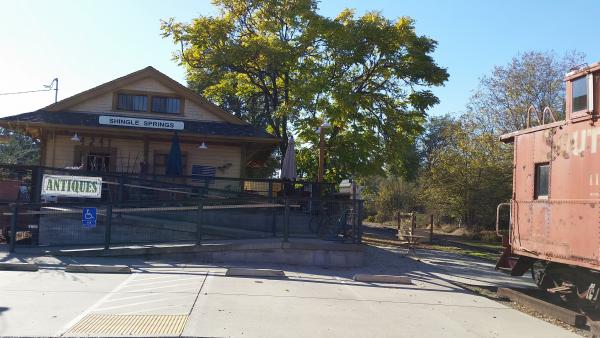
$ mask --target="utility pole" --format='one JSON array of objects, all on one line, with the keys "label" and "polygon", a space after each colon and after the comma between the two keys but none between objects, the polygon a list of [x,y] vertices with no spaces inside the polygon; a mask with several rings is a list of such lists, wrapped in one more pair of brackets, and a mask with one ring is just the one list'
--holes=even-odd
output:
[{"label": "utility pole", "polygon": [[58,84],[59,86],[58,79],[59,78],[54,78],[50,85],[47,85],[43,86],[49,89],[55,91],[55,103],[57,102],[58,88],[59,90]]}]

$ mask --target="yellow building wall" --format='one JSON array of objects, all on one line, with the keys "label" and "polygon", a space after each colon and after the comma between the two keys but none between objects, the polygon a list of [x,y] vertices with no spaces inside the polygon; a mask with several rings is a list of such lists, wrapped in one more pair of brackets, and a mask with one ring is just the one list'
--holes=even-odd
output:
[{"label": "yellow building wall", "polygon": [[[144,144],[142,140],[133,140],[112,138],[94,139],[82,137],[82,142],[71,141],[71,136],[57,135],[55,144],[50,134],[47,141],[45,162],[46,166],[62,168],[74,166],[74,154],[76,145],[91,145],[98,147],[104,147],[117,148],[116,171],[134,173],[140,172],[139,164],[144,160]],[[241,169],[241,146],[212,145],[208,142],[208,149],[198,149],[196,144],[181,144],[181,151],[187,155],[187,161],[184,175],[191,175],[192,164],[217,167],[215,177],[240,177]],[[153,173],[154,156],[155,152],[159,153],[168,154],[171,146],[170,142],[149,142],[149,173]]]},{"label": "yellow building wall", "polygon": [[[113,94],[112,92],[87,100],[68,109],[72,111],[89,112],[113,112]],[[189,100],[184,99],[184,109],[183,118],[188,119],[210,121],[216,121],[223,122],[221,118]],[[174,94],[174,91],[151,78],[146,78],[129,85],[123,87],[122,90],[129,90],[153,93],[157,93]],[[141,116],[149,118],[169,118],[168,114],[145,113],[135,112],[125,112],[119,111],[118,114]],[[183,116],[176,116],[177,120]]]},{"label": "yellow building wall", "polygon": [[[237,146],[215,145],[208,144],[208,149],[198,149],[198,144],[181,144],[181,152],[187,155],[187,161],[185,171],[185,175],[191,175],[192,169],[192,165],[212,166],[217,168],[214,176],[221,177],[240,177],[241,169],[241,147]],[[154,163],[154,153],[169,154],[171,143],[157,143],[151,142],[149,145],[149,161],[151,165]]]},{"label": "yellow building wall", "polygon": [[141,91],[149,92],[170,93],[174,93],[174,91],[154,79],[150,78],[146,78],[139,81],[133,83],[129,85],[123,87],[122,89],[126,90]]}]

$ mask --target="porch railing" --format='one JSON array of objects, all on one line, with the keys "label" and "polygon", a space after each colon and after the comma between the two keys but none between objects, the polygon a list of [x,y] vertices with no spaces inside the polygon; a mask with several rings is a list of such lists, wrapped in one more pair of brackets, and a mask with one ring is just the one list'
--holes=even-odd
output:
[{"label": "porch railing", "polygon": [[[40,202],[41,181],[44,174],[56,174],[86,176],[100,176],[103,180],[102,202],[124,202],[140,200],[177,200],[205,198],[258,197],[278,198],[284,196],[302,198],[326,198],[332,196],[335,192],[335,185],[330,183],[321,183],[299,180],[291,182],[278,179],[235,178],[225,177],[201,176],[180,176],[152,175],[106,172],[98,172],[38,166],[12,165],[0,164],[0,202],[23,201]],[[60,198],[60,201],[69,201],[69,198]]]}]

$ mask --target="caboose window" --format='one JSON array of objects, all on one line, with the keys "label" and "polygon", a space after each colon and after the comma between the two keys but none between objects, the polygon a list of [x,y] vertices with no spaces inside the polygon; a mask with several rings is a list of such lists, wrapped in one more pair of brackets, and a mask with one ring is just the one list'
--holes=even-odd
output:
[{"label": "caboose window", "polygon": [[535,199],[543,199],[548,197],[549,187],[549,164],[547,163],[535,164]]},{"label": "caboose window", "polygon": [[587,96],[588,94],[588,80],[585,76],[572,81],[572,111],[575,112],[585,110],[587,110],[588,100]]}]

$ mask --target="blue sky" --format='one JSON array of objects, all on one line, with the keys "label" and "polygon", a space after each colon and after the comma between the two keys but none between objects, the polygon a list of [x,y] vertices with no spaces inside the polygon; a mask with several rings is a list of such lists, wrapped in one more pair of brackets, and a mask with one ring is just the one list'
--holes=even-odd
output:
[{"label": "blue sky", "polygon": [[[160,36],[159,23],[161,18],[175,17],[179,21],[189,21],[196,16],[215,14],[216,10],[209,1],[174,0],[170,1],[144,0],[61,0],[43,1],[21,0],[1,0],[0,5],[0,93],[40,89],[58,76],[60,82],[59,100],[149,65],[153,66],[180,82],[185,83],[184,71],[171,60],[174,44]],[[587,63],[600,62],[600,51],[595,46],[600,35],[600,25],[595,24],[600,7],[600,1],[569,0],[524,1],[376,0],[325,0],[320,3],[320,14],[334,16],[346,7],[354,8],[358,14],[373,10],[381,11],[388,18],[409,16],[416,20],[416,33],[426,35],[438,41],[439,45],[434,57],[438,64],[448,69],[451,77],[444,87],[433,89],[442,102],[429,112],[435,115],[462,111],[480,77],[489,73],[493,66],[505,64],[516,54],[531,50],[554,50],[559,56],[570,50],[577,50],[586,54]],[[0,117],[39,109],[53,102],[53,91],[20,95],[0,95]]]}]

